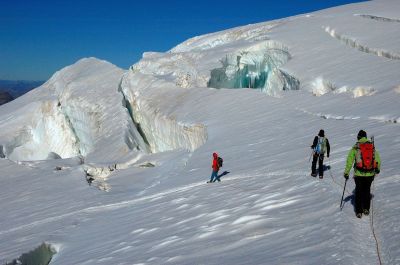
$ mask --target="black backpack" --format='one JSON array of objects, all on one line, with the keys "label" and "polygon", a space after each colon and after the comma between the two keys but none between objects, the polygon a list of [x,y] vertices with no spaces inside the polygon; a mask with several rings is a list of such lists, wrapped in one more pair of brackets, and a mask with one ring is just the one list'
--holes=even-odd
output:
[{"label": "black backpack", "polygon": [[220,157],[217,158],[218,166],[221,167],[223,166],[223,159]]}]

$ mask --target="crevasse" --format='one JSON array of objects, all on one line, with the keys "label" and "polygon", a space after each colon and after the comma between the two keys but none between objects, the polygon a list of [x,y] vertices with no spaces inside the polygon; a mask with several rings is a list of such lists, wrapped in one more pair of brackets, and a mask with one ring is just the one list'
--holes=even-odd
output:
[{"label": "crevasse", "polygon": [[206,127],[202,124],[189,124],[178,121],[173,117],[165,115],[158,110],[152,103],[134,94],[136,93],[131,89],[128,76],[122,79],[121,90],[125,98],[127,107],[130,111],[134,123],[152,153],[161,152],[178,149],[186,149],[192,151],[204,144],[207,138],[207,132]]},{"label": "crevasse", "polygon": [[20,257],[14,260],[10,263],[6,262],[5,265],[16,265],[21,264],[19,265],[37,264],[41,264],[45,265],[49,264],[52,258],[57,252],[57,250],[52,245],[45,243],[44,243],[35,249],[27,253],[22,254]]},{"label": "crevasse", "polygon": [[118,87],[118,92],[122,93],[123,99],[122,105],[126,108],[126,109],[132,122],[130,123],[129,124],[129,128],[125,138],[126,138],[126,144],[130,147],[128,148],[133,149],[137,148],[137,149],[145,152],[148,153],[150,152],[150,145],[147,139],[145,134],[141,128],[141,125],[135,121],[135,117],[134,112],[131,105],[124,92],[121,85],[122,83],[122,78],[121,80]]}]

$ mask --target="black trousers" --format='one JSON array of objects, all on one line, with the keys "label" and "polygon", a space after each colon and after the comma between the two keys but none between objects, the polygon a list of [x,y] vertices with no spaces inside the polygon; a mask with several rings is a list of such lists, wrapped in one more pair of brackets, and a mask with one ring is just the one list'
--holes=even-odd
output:
[{"label": "black trousers", "polygon": [[355,176],[354,178],[356,187],[355,188],[355,207],[356,213],[362,213],[364,209],[365,210],[370,210],[370,201],[371,199],[370,190],[372,182],[374,179],[374,177],[365,177]]},{"label": "black trousers", "polygon": [[324,155],[322,155],[314,154],[313,157],[311,170],[312,172],[312,174],[316,174],[316,166],[318,160],[318,170],[319,176],[323,176],[323,165]]}]

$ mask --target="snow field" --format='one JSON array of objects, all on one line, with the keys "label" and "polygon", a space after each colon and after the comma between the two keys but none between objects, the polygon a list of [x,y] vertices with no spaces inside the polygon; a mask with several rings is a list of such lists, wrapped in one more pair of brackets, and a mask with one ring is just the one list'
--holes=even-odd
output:
[{"label": "snow field", "polygon": [[[400,115],[398,105],[399,61],[360,51],[330,36],[323,28],[328,26],[366,46],[397,52],[398,34],[395,30],[396,23],[354,15],[359,14],[396,19],[399,8],[398,2],[386,0],[360,3],[281,20],[246,26],[193,38],[164,53],[147,53],[142,60],[126,71],[94,58],[85,59],[60,71],[42,87],[29,94],[30,99],[23,97],[0,108],[0,144],[6,146],[29,121],[44,120],[43,112],[35,113],[46,102],[50,102],[51,120],[34,127],[40,136],[20,141],[22,148],[34,150],[42,157],[56,151],[54,141],[49,147],[29,146],[31,139],[62,138],[65,133],[54,130],[49,124],[62,124],[63,116],[56,113],[58,107],[68,114],[71,131],[80,141],[79,150],[85,156],[66,159],[15,162],[0,158],[1,174],[0,208],[8,214],[0,216],[0,262],[13,259],[44,242],[57,246],[58,250],[52,262],[58,264],[378,264],[378,253],[384,265],[400,263],[398,212],[398,151],[400,147],[398,120]],[[299,81],[300,91],[279,91],[275,98],[253,89],[206,88],[212,70],[222,66],[217,60],[274,42],[287,48],[291,58],[274,70],[292,76]],[[343,173],[346,157],[360,129],[365,129],[369,136],[373,135],[383,162],[381,174],[375,178],[373,189],[373,211],[369,217],[355,218],[352,202],[354,183],[351,179],[347,182],[344,209],[340,211],[339,206],[344,184]],[[318,129],[324,129],[331,144],[331,157],[324,162],[329,167],[322,180],[310,177],[309,147]],[[222,182],[207,184],[211,171],[211,154],[216,151],[224,158]],[[264,58],[257,52],[246,54],[250,63]],[[88,173],[95,178],[91,186],[86,182]],[[371,228],[372,217],[377,238],[376,243]]]}]

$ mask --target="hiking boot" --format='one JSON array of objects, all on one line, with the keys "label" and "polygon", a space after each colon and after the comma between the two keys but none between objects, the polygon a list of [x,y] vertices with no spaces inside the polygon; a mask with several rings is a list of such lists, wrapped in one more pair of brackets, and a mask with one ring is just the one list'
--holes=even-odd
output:
[{"label": "hiking boot", "polygon": [[312,178],[313,177],[316,177],[318,175],[315,173],[311,173]]},{"label": "hiking boot", "polygon": [[319,179],[323,179],[323,176],[321,175],[320,174]]},{"label": "hiking boot", "polygon": [[362,213],[357,213],[356,216],[357,218],[361,218],[362,217]]},{"label": "hiking boot", "polygon": [[368,216],[369,214],[369,210],[368,209],[364,209],[363,212],[364,215]]}]

